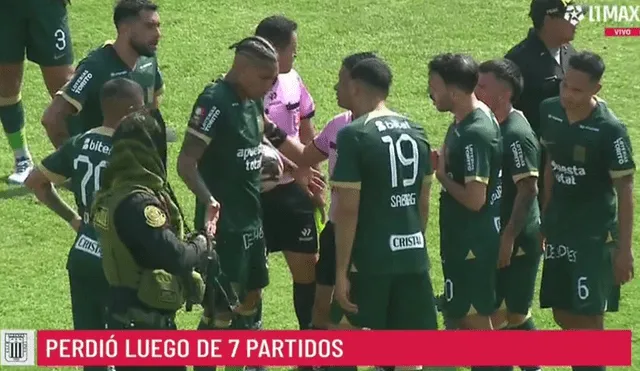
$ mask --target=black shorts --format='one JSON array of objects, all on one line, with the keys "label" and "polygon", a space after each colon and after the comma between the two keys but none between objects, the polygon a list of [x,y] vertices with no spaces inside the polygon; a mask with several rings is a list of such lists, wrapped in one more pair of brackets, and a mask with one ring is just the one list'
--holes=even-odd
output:
[{"label": "black shorts", "polygon": [[319,243],[320,243],[319,252],[319,258],[316,264],[316,282],[318,285],[331,286],[335,286],[336,266],[336,254],[335,233],[334,224],[329,220],[320,234]]},{"label": "black shorts", "polygon": [[315,254],[318,248],[317,230],[315,220],[315,209],[311,200],[302,188],[295,183],[281,185],[270,191],[262,194],[262,206],[264,214],[264,230],[268,252],[286,251]]}]

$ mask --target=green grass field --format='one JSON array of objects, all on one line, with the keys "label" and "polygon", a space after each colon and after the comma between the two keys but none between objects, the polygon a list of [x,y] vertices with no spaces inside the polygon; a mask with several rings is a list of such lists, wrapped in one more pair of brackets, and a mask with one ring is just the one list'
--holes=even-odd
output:
[{"label": "green grass field", "polygon": [[[430,56],[444,51],[469,52],[479,60],[503,56],[506,51],[525,36],[530,23],[527,15],[529,0],[448,0],[389,0],[377,3],[365,0],[338,1],[334,0],[252,0],[248,2],[194,0],[188,1],[160,0],[163,38],[159,48],[159,57],[167,88],[162,104],[162,111],[168,122],[182,135],[193,103],[205,83],[229,67],[233,55],[226,47],[250,33],[264,16],[282,12],[299,23],[299,52],[296,68],[304,79],[317,104],[316,128],[320,128],[338,111],[333,88],[341,59],[352,52],[375,50],[389,62],[395,75],[390,101],[390,107],[423,123],[434,146],[440,146],[450,116],[436,112],[427,96],[427,61]],[[65,261],[73,239],[73,231],[23,189],[9,186],[3,180],[0,184],[0,328],[71,329],[70,303]],[[627,123],[636,151],[635,160],[640,163],[640,108],[637,104],[640,100],[640,38],[604,38],[602,28],[606,25],[583,23],[574,44],[579,48],[587,48],[602,55],[607,65],[602,96],[621,119]],[[115,32],[111,20],[111,1],[97,0],[74,1],[70,11],[72,34],[77,61],[91,49],[114,37]],[[39,121],[49,98],[36,65],[28,64],[22,94],[27,116],[27,134],[31,150],[37,161],[53,150]],[[271,285],[266,289],[265,324],[268,329],[292,329],[297,326],[291,300],[289,275],[282,256],[271,256]],[[640,279],[623,288],[621,312],[607,317],[607,327],[619,329],[640,329]],[[428,231],[429,251],[434,264],[433,277],[435,287],[441,292],[442,276],[439,267],[437,201],[437,188],[433,193],[432,214]],[[170,147],[170,178],[189,220],[193,214],[194,198],[176,175],[175,166],[179,145]],[[0,176],[9,175],[13,165],[13,157],[4,138],[0,143]],[[555,329],[550,312],[534,309],[534,316],[540,329]],[[199,311],[179,315],[179,327],[186,329],[196,328]],[[632,369],[640,369],[640,350],[635,347]],[[640,228],[635,228],[634,247],[640,247]],[[635,182],[636,203],[640,206],[640,182]],[[61,191],[66,200],[73,201],[70,192]],[[636,1],[617,0],[615,4],[631,4]],[[636,215],[636,226],[640,225],[640,211]],[[539,351],[563,351],[558,348]],[[634,343],[639,342],[638,335],[634,335]]]}]

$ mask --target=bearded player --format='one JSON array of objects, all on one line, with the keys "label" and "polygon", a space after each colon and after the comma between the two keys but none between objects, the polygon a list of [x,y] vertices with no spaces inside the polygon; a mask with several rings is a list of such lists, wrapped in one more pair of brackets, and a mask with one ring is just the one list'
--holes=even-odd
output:
[{"label": "bearded player", "polygon": [[269,284],[260,199],[262,158],[261,143],[264,136],[287,157],[298,163],[303,149],[300,143],[292,139],[265,117],[262,99],[273,83],[278,74],[278,53],[272,44],[264,38],[252,36],[233,45],[235,55],[232,67],[225,76],[209,84],[199,96],[194,106],[178,161],[178,173],[192,192],[196,195],[197,203],[194,223],[199,230],[205,223],[214,221],[219,213],[216,228],[217,250],[222,270],[230,280],[242,302],[233,313],[214,312],[212,308],[206,308],[199,329],[250,329],[254,327],[255,316],[261,301],[262,289]]},{"label": "bearded player", "polygon": [[[33,190],[37,198],[72,227],[78,233],[69,254],[67,264],[71,297],[73,324],[75,330],[99,330],[105,328],[108,287],[102,268],[102,252],[95,229],[89,221],[89,215],[95,193],[99,190],[102,172],[107,165],[109,155],[111,151],[111,138],[122,118],[129,113],[143,108],[143,91],[139,85],[128,79],[118,78],[105,83],[101,93],[101,105],[105,113],[103,125],[72,138],[56,151],[43,159],[42,164],[31,173],[26,181],[26,185]],[[65,203],[57,194],[53,184],[60,184],[70,178],[77,208],[77,212]],[[98,368],[85,367],[85,370],[106,370],[106,367]]]},{"label": "bearded player", "polygon": [[449,127],[437,161],[436,176],[441,184],[440,211],[440,245],[445,286],[444,314],[457,322],[459,328],[484,330],[492,329],[491,315],[495,312],[495,284],[500,233],[500,180],[502,149],[500,129],[494,116],[488,107],[477,99],[474,92],[478,79],[478,65],[470,56],[449,53],[439,55],[429,62],[429,92],[438,112],[452,112],[454,121]]},{"label": "bearded player", "polygon": [[2,0],[0,4],[0,74],[0,120],[15,158],[15,172],[8,177],[9,183],[22,184],[33,167],[31,155],[28,149],[24,128],[25,124],[24,110],[21,95],[21,87],[23,78],[25,54],[27,59],[39,65],[48,91],[51,97],[71,78],[74,69],[72,65],[74,58],[69,28],[67,10],[68,0]]},{"label": "bearded player", "polygon": [[[570,58],[568,71],[561,85],[560,97],[547,99],[541,104],[542,136],[541,142],[547,148],[548,158],[545,169],[548,175],[543,207],[543,231],[546,239],[540,299],[542,308],[552,308],[555,322],[563,329],[604,329],[604,313],[612,300],[618,301],[614,286],[629,282],[633,276],[632,234],[633,224],[633,179],[635,171],[631,142],[625,126],[596,95],[601,88],[600,82],[606,66],[598,54],[585,51]],[[604,370],[606,367],[573,367],[574,370]]]},{"label": "bearded player", "polygon": [[337,159],[330,181],[335,190],[336,281],[334,309],[332,315],[333,324],[341,328],[395,329],[400,330],[436,329],[437,322],[424,235],[428,217],[430,187],[433,171],[430,160],[430,147],[422,127],[386,108],[385,103],[393,79],[389,68],[380,58],[369,58],[358,63],[351,71],[348,86],[350,106],[355,118],[352,123],[344,127],[337,135]]},{"label": "bearded player", "polygon": [[[515,110],[512,105],[518,99],[523,87],[523,78],[517,65],[508,59],[499,59],[483,62],[479,67],[479,79],[475,91],[476,96],[491,109],[500,125],[503,141],[501,221],[501,230],[497,284],[497,310],[492,319],[493,327],[498,329],[531,330],[535,329],[531,313],[537,273],[542,251],[540,232],[540,209],[536,200],[538,192],[537,183],[540,166],[540,147],[535,134],[522,112]],[[524,371],[536,371],[539,367],[523,367]]]},{"label": "bearded player", "polygon": [[[59,91],[43,115],[42,122],[53,145],[57,148],[71,135],[82,133],[101,124],[104,113],[101,108],[99,95],[102,85],[111,79],[119,77],[129,78],[141,85],[144,91],[145,104],[165,131],[165,125],[158,109],[159,97],[164,90],[164,82],[158,66],[156,51],[161,36],[158,6],[150,0],[119,0],[113,10],[113,20],[117,33],[117,40],[107,42],[101,47],[91,52],[80,62],[72,79]],[[169,132],[168,139],[174,140],[175,133]]]}]

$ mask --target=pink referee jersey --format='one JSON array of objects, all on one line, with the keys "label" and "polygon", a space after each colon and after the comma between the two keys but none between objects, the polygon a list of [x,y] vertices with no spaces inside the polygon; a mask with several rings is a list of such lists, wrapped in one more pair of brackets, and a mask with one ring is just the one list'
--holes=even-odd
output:
[{"label": "pink referee jersey", "polygon": [[315,105],[313,100],[302,80],[297,72],[292,69],[289,73],[279,74],[276,82],[271,89],[265,96],[264,101],[265,112],[269,119],[290,136],[292,136],[299,140],[299,132],[301,120],[312,118],[315,113]]},{"label": "pink referee jersey", "polygon": [[[350,111],[346,111],[336,116],[330,121],[327,124],[319,134],[314,138],[313,143],[317,149],[328,157],[329,165],[329,175],[331,175],[333,171],[336,162],[337,156],[336,141],[338,132],[352,121],[352,115]],[[334,198],[335,194],[332,189],[329,214],[329,220],[333,220],[334,215]]]},{"label": "pink referee jersey", "polygon": [[[311,96],[298,73],[293,69],[287,73],[279,74],[276,82],[264,98],[265,113],[270,120],[291,137],[300,140],[299,136],[300,124],[301,120],[312,118],[315,114],[315,104]],[[289,174],[285,174],[282,178],[279,184],[288,184],[294,180]]]}]

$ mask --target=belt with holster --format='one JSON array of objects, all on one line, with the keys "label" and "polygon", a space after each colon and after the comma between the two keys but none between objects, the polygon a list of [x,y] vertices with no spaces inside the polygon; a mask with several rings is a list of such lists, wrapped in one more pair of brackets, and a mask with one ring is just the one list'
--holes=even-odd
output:
[{"label": "belt with holster", "polygon": [[130,307],[123,313],[112,313],[111,317],[124,325],[128,328],[142,327],[154,329],[173,329],[175,325],[175,314],[167,314],[155,311],[149,311],[138,308]]}]

